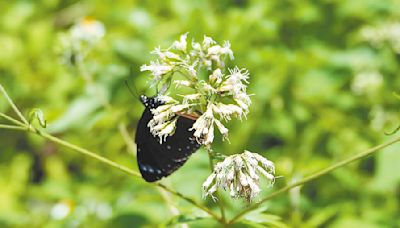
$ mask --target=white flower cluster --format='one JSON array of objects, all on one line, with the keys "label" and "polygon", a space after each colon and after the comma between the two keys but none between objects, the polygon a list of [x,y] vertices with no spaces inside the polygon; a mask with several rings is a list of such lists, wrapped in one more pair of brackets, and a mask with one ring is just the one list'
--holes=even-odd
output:
[{"label": "white flower cluster", "polygon": [[104,37],[106,31],[103,23],[99,21],[89,17],[85,17],[74,24],[68,31],[68,33],[65,33],[60,36],[60,40],[61,50],[63,57],[62,61],[67,64],[73,65],[77,62],[82,60],[91,50],[92,47],[100,40]]},{"label": "white flower cluster", "polygon": [[188,108],[191,106],[188,104],[181,104],[176,100],[168,96],[159,95],[157,98],[165,104],[151,110],[154,118],[149,121],[148,125],[152,134],[159,136],[160,140],[160,144],[169,136],[175,132],[175,128],[178,117],[177,113],[188,111]]},{"label": "white flower cluster", "polygon": [[99,21],[92,18],[87,17],[82,19],[71,27],[70,32],[71,35],[73,39],[83,41],[90,43],[96,42],[97,41],[102,38],[105,34],[105,28],[102,22]]},{"label": "white flower cluster", "polygon": [[383,82],[383,78],[382,74],[378,71],[364,71],[366,72],[361,72],[355,75],[355,76],[351,85],[351,89],[358,95],[361,95],[373,93],[378,91],[378,89],[382,86]]},{"label": "white flower cluster", "polygon": [[386,42],[393,48],[396,53],[400,53],[400,23],[396,22],[388,22],[375,27],[371,26],[365,27],[361,30],[361,37],[365,40],[369,42],[374,46],[376,47],[380,47]]},{"label": "white flower cluster", "polygon": [[213,194],[219,189],[229,190],[232,198],[244,198],[249,201],[250,201],[259,194],[261,190],[259,186],[259,174],[262,174],[268,181],[271,186],[274,182],[275,176],[274,178],[275,168],[273,162],[272,162],[258,154],[245,151],[244,153],[230,156],[224,159],[224,161],[220,162],[215,166],[214,171],[203,184],[203,191],[205,196],[210,196],[214,198]]},{"label": "white flower cluster", "polygon": [[[233,59],[233,53],[230,47],[230,43],[226,41],[222,46],[218,44],[212,38],[205,36],[201,43],[193,42],[189,46],[187,40],[187,34],[183,34],[178,41],[175,41],[168,49],[164,50],[157,48],[151,53],[157,55],[158,59],[142,66],[140,71],[150,71],[153,77],[152,85],[158,85],[164,82],[164,87],[171,82],[178,88],[190,88],[193,93],[181,95],[180,101],[164,95],[163,97],[170,101],[152,111],[155,116],[149,124],[152,133],[160,138],[160,142],[175,131],[176,113],[182,113],[196,116],[196,121],[191,129],[198,142],[205,145],[212,144],[214,137],[214,125],[219,130],[225,139],[228,137],[228,129],[223,125],[222,121],[228,121],[234,118],[239,118],[246,117],[251,101],[249,96],[246,91],[249,77],[249,72],[245,69],[240,69],[236,67],[229,69],[225,67],[225,59]],[[181,79],[175,79],[171,78],[175,75],[181,76]]]}]

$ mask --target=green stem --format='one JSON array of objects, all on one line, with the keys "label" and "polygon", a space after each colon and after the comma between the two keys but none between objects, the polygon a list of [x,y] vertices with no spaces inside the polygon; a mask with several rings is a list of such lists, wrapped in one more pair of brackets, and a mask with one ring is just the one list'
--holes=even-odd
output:
[{"label": "green stem", "polygon": [[365,157],[370,155],[378,151],[395,143],[400,141],[400,137],[399,137],[392,140],[374,147],[366,150],[350,157],[334,164],[311,175],[299,181],[292,184],[286,186],[272,193],[258,202],[244,209],[240,212],[233,218],[229,222],[230,225],[246,214],[253,210],[257,208],[262,204],[271,199],[291,189],[304,184],[318,178],[331,172],[341,167]]},{"label": "green stem", "polygon": [[[224,224],[226,224],[225,210],[222,202],[221,201],[221,197],[219,195],[218,190],[214,195],[217,199],[217,203],[220,209],[221,217],[221,222]],[[212,173],[214,170],[214,166],[212,152],[213,154],[211,147],[209,146],[205,146],[206,150],[207,150],[209,159],[209,163],[211,171]]]},{"label": "green stem", "polygon": [[[0,116],[14,123],[19,126],[5,125],[0,125],[0,128],[9,129],[22,130],[30,132],[38,135],[48,140],[76,151],[86,156],[90,157],[99,161],[112,167],[120,170],[132,176],[136,177],[141,178],[141,175],[137,172],[129,168],[112,161],[95,153],[53,136],[47,133],[41,131],[35,128],[29,124],[22,114],[8,95],[0,83],[0,92],[3,93],[7,100],[14,110],[24,123],[21,122],[7,115],[0,113]],[[192,199],[183,195],[179,192],[175,191],[160,183],[153,183],[157,186],[183,199],[207,213],[212,217],[221,222],[221,218],[209,209],[203,206]]]},{"label": "green stem", "polygon": [[12,125],[8,125],[0,124],[0,129],[4,129],[15,130],[20,130],[24,131],[28,128],[25,127]]},{"label": "green stem", "polygon": [[12,108],[22,121],[27,125],[29,125],[28,121],[25,118],[17,107],[11,99],[7,93],[2,85],[0,83],[0,92],[3,93],[4,96],[9,104],[10,104]]},{"label": "green stem", "polygon": [[206,207],[204,206],[203,206],[192,199],[187,197],[176,191],[169,188],[163,184],[158,182],[154,184],[162,188],[167,191],[185,200],[195,206],[209,214],[211,216],[218,221],[222,223],[226,223],[221,218],[212,211]]},{"label": "green stem", "polygon": [[141,175],[137,172],[124,166],[110,160],[95,153],[83,148],[77,146],[73,144],[66,141],[62,140],[47,133],[39,131],[39,130],[32,127],[31,128],[30,126],[29,131],[41,136],[53,142],[71,149],[80,153],[84,155],[95,159],[110,166],[120,170],[130,175],[137,177],[141,177]]},{"label": "green stem", "polygon": [[[129,168],[119,164],[99,155],[88,150],[77,146],[71,143],[65,141],[46,133],[42,132],[37,129],[31,127],[27,130],[31,132],[41,136],[46,139],[53,142],[71,149],[91,158],[95,159],[112,167],[120,170],[132,176],[136,177],[141,178],[141,175],[137,172]],[[175,195],[188,202],[209,214],[211,216],[219,221],[222,220],[216,214],[209,209],[203,206],[192,199],[178,192],[173,190],[162,184],[157,182],[158,183],[152,183],[155,185],[166,190],[167,191]]]},{"label": "green stem", "polygon": [[19,126],[21,126],[25,127],[25,124],[3,113],[0,113],[0,117],[2,117]]}]

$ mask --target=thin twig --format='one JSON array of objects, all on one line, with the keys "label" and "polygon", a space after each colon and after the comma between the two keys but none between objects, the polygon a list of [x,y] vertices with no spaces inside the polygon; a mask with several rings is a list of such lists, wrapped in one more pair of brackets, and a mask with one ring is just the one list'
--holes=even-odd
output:
[{"label": "thin twig", "polygon": [[292,184],[286,186],[280,189],[275,191],[260,201],[244,209],[240,212],[233,218],[229,222],[230,225],[246,214],[253,210],[257,208],[262,204],[271,199],[293,188],[304,184],[308,182],[318,178],[331,172],[341,167],[365,157],[370,155],[378,151],[395,143],[400,141],[400,137],[399,137],[387,142],[374,147],[359,153],[341,161],[334,164],[307,177],[299,181]]},{"label": "thin twig", "polygon": [[2,117],[19,126],[25,126],[25,124],[13,118],[12,117],[0,112],[0,117]]},{"label": "thin twig", "polygon": [[25,127],[12,125],[8,125],[0,124],[0,129],[4,129],[15,130],[20,130],[24,131],[28,129]]},{"label": "thin twig", "polygon": [[195,206],[204,211],[221,223],[225,223],[221,218],[212,211],[206,207],[204,206],[203,206],[192,199],[185,196],[178,192],[174,190],[169,188],[163,184],[158,182],[154,184],[162,188],[171,193],[185,200]]},{"label": "thin twig", "polygon": [[51,141],[69,148],[82,154],[88,156],[106,164],[110,166],[118,169],[130,175],[137,177],[141,177],[141,175],[137,172],[124,166],[110,160],[95,153],[88,150],[75,145],[66,141],[62,140],[47,133],[43,132],[42,132],[32,127],[28,130],[39,135]]},{"label": "thin twig", "polygon": [[[60,145],[64,146],[80,153],[86,156],[88,156],[108,165],[115,168],[120,170],[132,176],[137,177],[141,179],[141,175],[137,172],[129,168],[112,161],[95,153],[60,139],[44,132],[39,131],[31,126],[28,130],[29,131]],[[176,191],[171,189],[164,185],[160,183],[154,183],[153,185],[160,187],[173,194],[179,197],[195,206],[209,214],[211,216],[219,221],[222,220],[216,214],[209,209],[203,206],[192,199]]]},{"label": "thin twig", "polygon": [[25,118],[17,107],[11,99],[7,93],[2,85],[0,83],[0,91],[5,97],[7,101],[15,112],[23,122],[27,125],[29,125],[28,121]]}]

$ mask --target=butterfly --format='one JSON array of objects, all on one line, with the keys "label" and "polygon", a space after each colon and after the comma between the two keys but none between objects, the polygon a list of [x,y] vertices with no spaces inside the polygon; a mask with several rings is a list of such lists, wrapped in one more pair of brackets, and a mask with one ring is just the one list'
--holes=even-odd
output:
[{"label": "butterfly", "polygon": [[183,116],[179,116],[176,125],[176,132],[171,136],[167,137],[164,142],[160,143],[159,138],[153,135],[150,131],[148,123],[153,117],[151,110],[158,107],[164,103],[156,97],[148,97],[141,94],[140,99],[144,105],[145,109],[138,123],[135,140],[137,147],[137,161],[140,172],[143,178],[148,182],[154,182],[168,176],[181,167],[187,161],[190,156],[200,148],[200,144],[197,143],[192,131],[188,130],[192,127],[195,120]]}]

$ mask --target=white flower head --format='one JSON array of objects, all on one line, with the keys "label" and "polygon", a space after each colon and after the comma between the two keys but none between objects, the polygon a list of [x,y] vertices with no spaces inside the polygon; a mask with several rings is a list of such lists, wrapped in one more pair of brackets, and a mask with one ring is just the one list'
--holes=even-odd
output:
[{"label": "white flower head", "polygon": [[154,61],[150,62],[150,65],[142,65],[140,69],[142,71],[150,71],[154,77],[154,79],[152,80],[156,81],[160,80],[162,77],[163,76],[169,73],[173,70],[173,66],[166,64],[161,63],[158,61]]},{"label": "white flower head", "polygon": [[211,143],[213,141],[214,135],[214,127],[213,129],[214,119],[213,112],[211,106],[208,106],[206,112],[197,119],[193,126],[190,130],[194,130],[194,135],[199,143],[204,144],[206,145]]},{"label": "white flower head", "polygon": [[105,28],[102,22],[99,21],[89,17],[87,17],[82,19],[75,24],[71,27],[70,32],[72,38],[80,41],[84,41],[89,43],[93,43],[97,41],[102,38],[105,34]]},{"label": "white flower head", "polygon": [[166,62],[169,61],[176,61],[180,60],[180,56],[179,55],[174,53],[170,51],[162,51],[160,47],[156,47],[151,53],[152,54],[158,55],[158,56],[161,60]]},{"label": "white flower head", "polygon": [[210,46],[216,44],[216,43],[212,38],[205,35],[204,34],[204,38],[202,43],[202,47],[205,49],[209,48]]},{"label": "white flower head", "polygon": [[248,151],[243,152],[245,153],[229,156],[224,161],[217,163],[212,174],[207,179],[203,184],[203,190],[204,196],[210,196],[214,198],[213,196],[218,189],[229,190],[230,194],[232,198],[243,198],[250,201],[256,197],[260,193],[261,189],[259,185],[260,175],[264,176],[270,185],[271,187],[274,182],[275,167],[273,163],[267,159],[256,153],[252,153]]},{"label": "white flower head", "polygon": [[173,48],[174,48],[181,51],[186,52],[187,50],[187,37],[188,33],[186,33],[180,36],[180,40],[179,41],[175,41],[173,44]]},{"label": "white flower head", "polygon": [[83,61],[86,56],[90,53],[98,42],[103,38],[106,33],[105,25],[102,22],[89,17],[86,17],[76,22],[66,33],[60,34],[59,41],[59,51],[61,55],[61,62],[69,66],[75,66]]},{"label": "white flower head", "polygon": [[381,73],[377,71],[364,71],[366,72],[361,72],[357,74],[353,80],[351,87],[354,92],[355,93],[359,95],[369,94],[375,92],[382,86],[383,82],[383,77]]},{"label": "white flower head", "polygon": [[251,101],[247,91],[247,86],[249,82],[249,73],[246,69],[235,67],[231,69],[225,67],[225,62],[229,59],[233,59],[233,52],[230,44],[227,40],[221,45],[206,35],[201,43],[193,41],[188,44],[187,33],[181,36],[179,40],[174,42],[170,48],[164,50],[159,47],[155,49],[152,53],[156,55],[157,59],[141,67],[141,71],[149,71],[153,77],[153,85],[158,85],[158,83],[164,83],[163,88],[170,88],[168,83],[175,85],[174,89],[184,91],[176,94],[172,103],[163,102],[164,104],[152,111],[154,115],[153,120],[149,123],[152,133],[160,138],[161,143],[165,137],[174,133],[175,129],[165,122],[176,123],[175,119],[176,115],[187,114],[195,114],[196,119],[193,125],[190,129],[198,142],[204,145],[209,145],[213,143],[216,129],[221,133],[224,139],[228,139],[228,128],[224,126],[225,122],[229,121],[235,118],[240,119],[248,114]]}]

